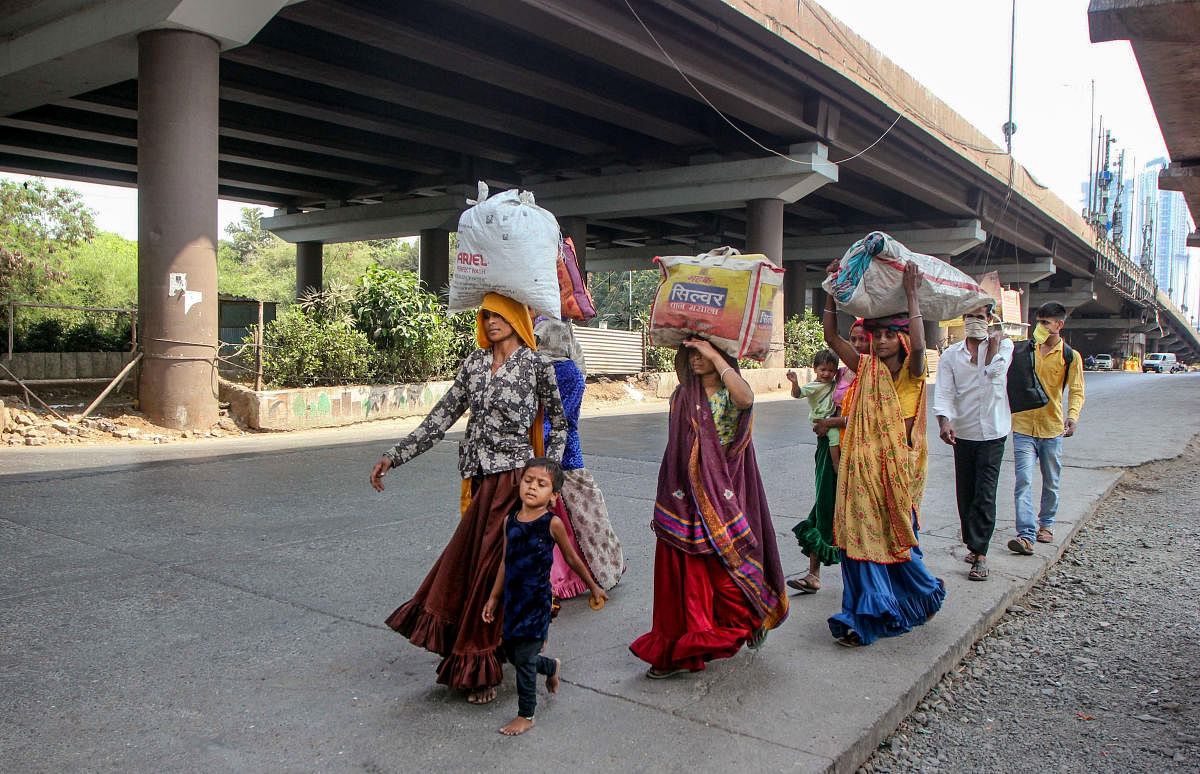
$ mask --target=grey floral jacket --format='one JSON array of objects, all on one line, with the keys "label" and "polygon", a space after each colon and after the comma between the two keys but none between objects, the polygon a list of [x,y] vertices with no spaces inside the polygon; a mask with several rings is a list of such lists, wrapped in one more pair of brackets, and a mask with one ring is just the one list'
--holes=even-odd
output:
[{"label": "grey floral jacket", "polygon": [[449,390],[414,431],[385,453],[395,467],[408,462],[443,439],[448,429],[469,409],[470,415],[464,437],[459,446],[459,472],[464,479],[477,475],[488,475],[515,469],[534,456],[529,435],[540,402],[552,428],[545,455],[561,461],[566,439],[566,422],[552,362],[522,345],[494,374],[490,374],[492,359],[491,349],[477,349],[466,358]]}]

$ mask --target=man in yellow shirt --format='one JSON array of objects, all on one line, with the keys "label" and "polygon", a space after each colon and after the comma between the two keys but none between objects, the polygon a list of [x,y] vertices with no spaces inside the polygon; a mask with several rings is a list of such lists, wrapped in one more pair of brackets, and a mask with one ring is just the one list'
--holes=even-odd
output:
[{"label": "man in yellow shirt", "polygon": [[[1017,538],[1009,541],[1008,548],[1016,554],[1033,555],[1035,542],[1053,543],[1052,529],[1058,508],[1061,467],[1062,440],[1074,434],[1085,399],[1082,358],[1075,352],[1068,365],[1064,356],[1065,343],[1061,337],[1068,311],[1058,302],[1048,302],[1039,308],[1036,316],[1037,324],[1031,335],[1035,345],[1034,365],[1037,376],[1049,398],[1048,404],[1040,408],[1013,414],[1012,421],[1016,475],[1015,500]],[[1042,492],[1039,511],[1035,516],[1032,499],[1032,480],[1035,461],[1041,466]],[[1066,419],[1063,414],[1063,391],[1069,391]]]}]

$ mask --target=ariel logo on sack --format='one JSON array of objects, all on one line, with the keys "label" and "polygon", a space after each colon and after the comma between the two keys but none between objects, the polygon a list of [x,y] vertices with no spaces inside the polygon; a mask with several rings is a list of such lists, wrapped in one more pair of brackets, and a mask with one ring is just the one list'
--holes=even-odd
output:
[{"label": "ariel logo on sack", "polygon": [[486,257],[481,253],[474,253],[467,251],[461,251],[457,252],[456,271],[471,275],[485,275],[488,270],[488,263]]},{"label": "ariel logo on sack", "polygon": [[[679,311],[715,316],[719,316],[725,306],[728,292],[726,288],[683,282],[678,282],[672,287],[668,300],[668,306],[673,309]],[[699,275],[692,279],[701,279]]]}]

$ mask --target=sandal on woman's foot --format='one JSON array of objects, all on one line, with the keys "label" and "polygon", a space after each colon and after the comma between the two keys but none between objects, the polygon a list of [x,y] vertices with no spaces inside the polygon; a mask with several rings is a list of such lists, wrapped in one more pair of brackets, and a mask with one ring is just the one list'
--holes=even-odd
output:
[{"label": "sandal on woman's foot", "polygon": [[786,583],[787,586],[804,594],[814,594],[822,588],[818,577],[810,573],[802,578],[796,579],[797,578],[789,579]]},{"label": "sandal on woman's foot", "polygon": [[476,691],[472,691],[467,698],[468,703],[475,705],[482,705],[490,703],[496,699],[497,693],[495,687]]},{"label": "sandal on woman's foot", "polygon": [[968,579],[972,581],[984,581],[988,580],[990,571],[987,564],[986,557],[978,556],[973,564],[971,569],[968,574]]},{"label": "sandal on woman's foot", "polygon": [[857,633],[849,630],[846,634],[836,640],[839,645],[850,648],[854,648],[863,646],[863,644]]},{"label": "sandal on woman's foot", "polygon": [[652,667],[647,670],[645,674],[647,678],[657,680],[666,679],[686,672],[690,670],[680,668],[661,670]]},{"label": "sandal on woman's foot", "polygon": [[765,627],[761,627],[756,629],[747,642],[747,647],[752,650],[756,650],[762,647],[765,643],[768,633],[768,629]]}]

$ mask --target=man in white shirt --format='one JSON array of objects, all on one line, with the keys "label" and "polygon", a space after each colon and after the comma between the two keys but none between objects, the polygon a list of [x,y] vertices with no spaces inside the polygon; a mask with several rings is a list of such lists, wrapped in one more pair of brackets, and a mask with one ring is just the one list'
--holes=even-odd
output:
[{"label": "man in white shirt", "polygon": [[1011,416],[1007,395],[1007,372],[1012,359],[1013,344],[998,327],[989,331],[989,325],[995,322],[990,304],[963,314],[966,338],[942,352],[937,369],[934,408],[942,440],[954,448],[957,500],[963,541],[969,550],[965,560],[972,565],[969,580],[982,581],[989,577],[986,555],[995,528],[997,483],[1005,442],[1011,428]]}]

